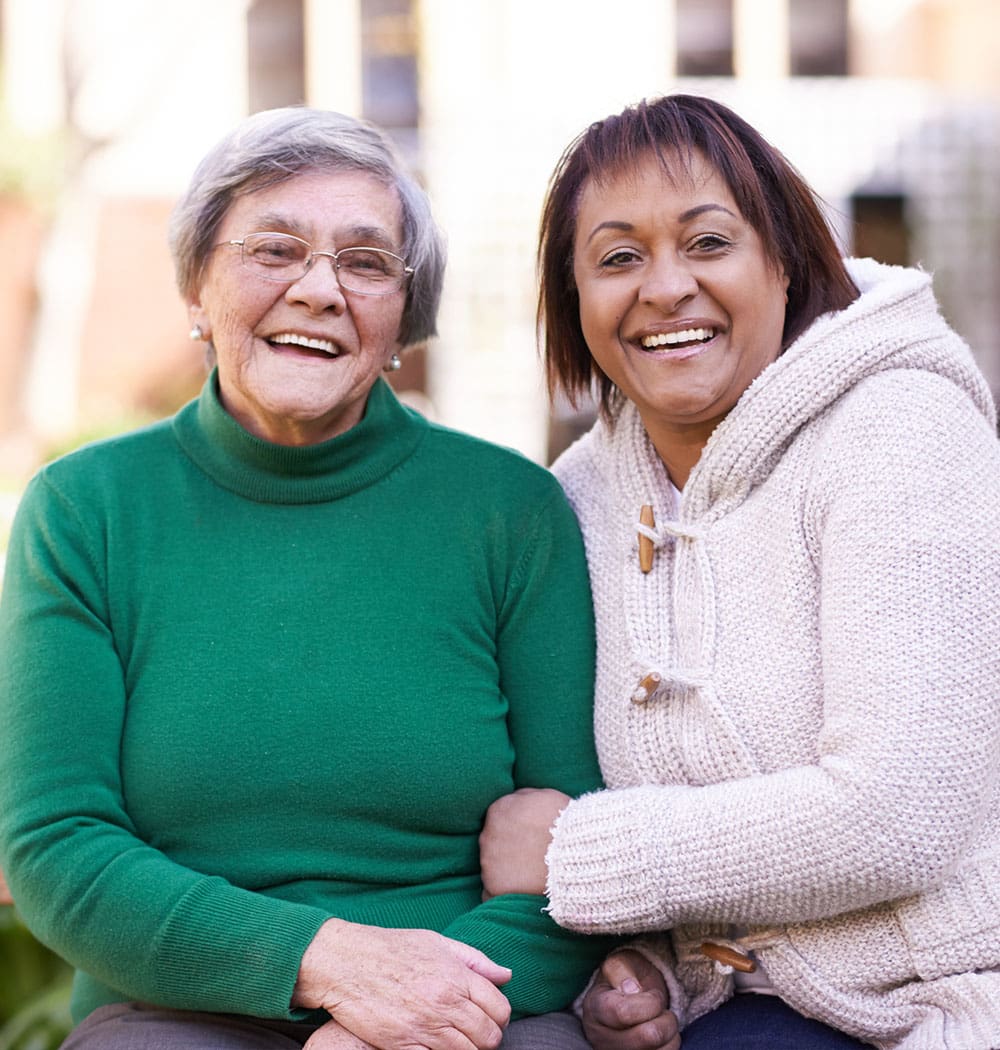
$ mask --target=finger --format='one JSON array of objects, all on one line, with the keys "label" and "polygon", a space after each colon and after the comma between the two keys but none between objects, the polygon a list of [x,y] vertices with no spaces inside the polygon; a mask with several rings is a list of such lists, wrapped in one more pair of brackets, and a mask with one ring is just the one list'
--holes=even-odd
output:
[{"label": "finger", "polygon": [[448,1027],[430,1038],[425,1035],[420,1038],[426,1042],[427,1050],[495,1050],[500,1044],[503,1034],[501,1029],[494,1025],[492,1034],[488,1036],[469,1034],[457,1027]]},{"label": "finger", "polygon": [[649,992],[639,992],[632,994],[627,994],[611,989],[605,993],[591,997],[584,1003],[584,1015],[601,1027],[616,1030],[622,1030],[646,1023],[660,1016],[664,1011],[664,1005],[661,995]]},{"label": "finger", "polygon": [[495,985],[501,985],[506,983],[512,978],[512,972],[509,968],[497,964],[482,952],[465,943],[448,939],[444,944],[466,967]]},{"label": "finger", "polygon": [[334,1020],[330,1020],[315,1031],[304,1045],[303,1050],[376,1050],[372,1045],[356,1036]]},{"label": "finger", "polygon": [[486,982],[482,982],[485,990],[481,997],[471,998],[462,1006],[454,1011],[450,1019],[455,1029],[480,1050],[484,1050],[498,1046],[503,1036],[503,1030],[509,1021],[511,1009],[509,1001],[494,987]]},{"label": "finger", "polygon": [[671,1011],[665,1011],[656,1018],[638,1026],[636,1031],[641,1041],[639,1046],[653,1050],[676,1050],[681,1044],[679,1028],[676,1017]]},{"label": "finger", "polygon": [[641,978],[645,968],[649,965],[645,958],[633,951],[621,951],[608,956],[601,967],[602,974],[610,986],[617,989],[621,989],[625,981],[631,979],[635,981],[641,986],[642,982]]},{"label": "finger", "polygon": [[595,1050],[679,1050],[682,1044],[675,1016],[665,1011],[660,1017],[640,1025],[625,1029],[612,1029],[584,1022],[584,1033]]}]

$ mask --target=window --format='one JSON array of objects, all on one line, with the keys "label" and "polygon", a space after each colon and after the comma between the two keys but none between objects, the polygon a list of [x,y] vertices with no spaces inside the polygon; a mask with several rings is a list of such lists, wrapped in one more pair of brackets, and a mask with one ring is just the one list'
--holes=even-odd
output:
[{"label": "window", "polygon": [[733,17],[732,0],[676,0],[677,73],[681,76],[732,76],[734,71],[733,62]]},{"label": "window", "polygon": [[909,248],[910,237],[905,215],[905,198],[900,194],[857,194],[850,199],[854,222],[853,254],[860,257],[871,257],[881,262],[896,265],[910,265]]},{"label": "window", "polygon": [[848,0],[789,0],[788,14],[789,24],[790,71],[793,76],[845,76],[848,72]]},{"label": "window", "polygon": [[385,130],[407,132],[416,128],[418,121],[417,56],[417,37],[412,0],[361,0],[363,114]]},{"label": "window", "polygon": [[250,112],[303,103],[305,95],[305,62],[303,0],[254,0],[247,13],[248,83]]}]

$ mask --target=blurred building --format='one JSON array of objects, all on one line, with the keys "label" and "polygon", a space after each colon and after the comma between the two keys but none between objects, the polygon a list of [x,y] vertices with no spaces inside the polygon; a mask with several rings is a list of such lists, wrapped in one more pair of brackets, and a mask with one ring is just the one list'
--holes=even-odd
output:
[{"label": "blurred building", "polygon": [[548,459],[587,418],[547,407],[536,350],[534,311],[534,238],[546,181],[562,149],[586,124],[639,98],[681,89],[710,94],[729,103],[778,145],[823,195],[845,250],[931,269],[947,316],[975,349],[996,393],[1000,393],[1000,78],[992,42],[1000,38],[1000,4],[992,0],[661,0],[397,0],[44,0],[0,0],[3,91],[0,160],[0,226],[5,339],[0,351],[0,475],[25,469],[50,449],[102,428],[164,414],[196,391],[204,374],[199,349],[187,340],[187,317],[175,290],[164,235],[170,207],[206,148],[248,111],[303,101],[368,117],[390,131],[430,191],[451,252],[439,340],[410,355],[398,382],[420,394],[438,419]]}]

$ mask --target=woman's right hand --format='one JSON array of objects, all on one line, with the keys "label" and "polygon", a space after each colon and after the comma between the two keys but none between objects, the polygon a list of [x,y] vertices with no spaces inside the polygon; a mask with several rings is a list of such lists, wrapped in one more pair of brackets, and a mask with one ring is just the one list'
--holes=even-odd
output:
[{"label": "woman's right hand", "polygon": [[582,1008],[582,1022],[585,1033],[594,1050],[680,1050],[681,1042],[676,1017],[669,1009],[669,995],[660,972],[639,952],[625,949],[609,955],[585,996]]},{"label": "woman's right hand", "polygon": [[293,1007],[324,1008],[341,1025],[357,1038],[386,1050],[495,1050],[510,1016],[510,1004],[497,986],[508,982],[512,971],[496,964],[476,949],[428,930],[387,929],[330,919],[322,926],[304,954],[292,1001]]}]

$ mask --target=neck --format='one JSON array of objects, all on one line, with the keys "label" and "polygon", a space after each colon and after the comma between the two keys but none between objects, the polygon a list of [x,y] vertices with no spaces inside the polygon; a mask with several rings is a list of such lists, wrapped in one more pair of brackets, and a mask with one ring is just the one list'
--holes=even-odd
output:
[{"label": "neck", "polygon": [[659,457],[666,468],[672,483],[679,489],[683,489],[713,431],[721,420],[717,419],[679,427],[664,423],[660,420],[641,414],[643,425]]}]

